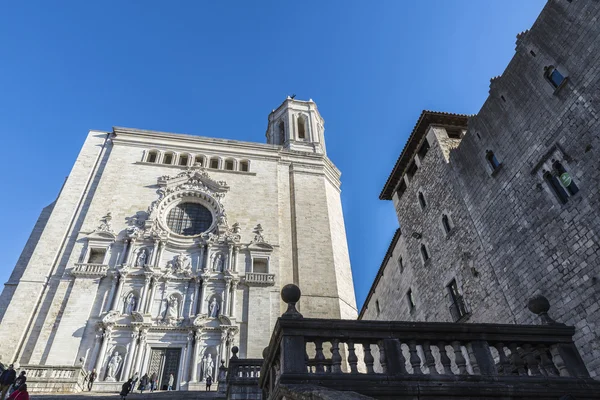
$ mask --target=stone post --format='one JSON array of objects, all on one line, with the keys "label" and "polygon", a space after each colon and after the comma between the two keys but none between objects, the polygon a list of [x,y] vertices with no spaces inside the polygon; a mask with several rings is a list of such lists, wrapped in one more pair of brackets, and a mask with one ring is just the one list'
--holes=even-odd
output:
[{"label": "stone post", "polygon": [[194,330],[194,343],[192,353],[191,363],[192,363],[191,373],[191,377],[190,382],[195,383],[197,382],[198,374],[198,348],[200,340],[200,336],[201,336],[200,332],[196,330],[195,332]]},{"label": "stone post", "polygon": [[112,327],[107,326],[102,334],[102,342],[99,353],[96,358],[96,363],[95,368],[98,374],[98,378],[100,378],[100,374],[104,379],[102,368],[105,355],[107,346],[111,338]]},{"label": "stone post", "polygon": [[131,333],[131,339],[129,345],[129,349],[127,353],[121,377],[121,381],[127,380],[130,376],[130,371],[134,356],[137,341],[139,333],[139,328],[136,326],[134,326]]}]

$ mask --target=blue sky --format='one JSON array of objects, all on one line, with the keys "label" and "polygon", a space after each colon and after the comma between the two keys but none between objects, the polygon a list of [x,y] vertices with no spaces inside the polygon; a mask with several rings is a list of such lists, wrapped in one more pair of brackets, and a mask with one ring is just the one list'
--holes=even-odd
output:
[{"label": "blue sky", "polygon": [[114,125],[263,142],[268,113],[279,105],[287,95],[296,94],[298,99],[314,99],[324,119],[328,155],[342,172],[342,198],[358,305],[362,304],[398,223],[391,202],[378,200],[378,195],[422,109],[475,114],[487,96],[490,77],[501,74],[514,52],[516,33],[529,28],[546,2],[542,0],[312,1],[187,1],[130,1],[37,1],[0,3],[0,126],[4,152],[0,160],[4,189],[0,201],[0,282],[6,282],[42,208],[53,201],[70,170],[89,129],[110,130]]}]

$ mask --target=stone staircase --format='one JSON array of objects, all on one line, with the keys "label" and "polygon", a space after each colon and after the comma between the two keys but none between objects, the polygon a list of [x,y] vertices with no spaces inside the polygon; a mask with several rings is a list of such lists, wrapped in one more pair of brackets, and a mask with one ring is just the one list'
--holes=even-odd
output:
[{"label": "stone staircase", "polygon": [[[127,396],[127,400],[194,400],[213,399],[224,400],[225,396],[214,391],[209,392],[199,391],[158,391],[153,393],[147,392],[142,394],[138,393],[131,393]],[[73,400],[99,400],[118,399],[121,397],[116,393],[105,393],[86,392],[75,394],[31,394],[30,397],[33,400],[52,400],[56,399]]]}]

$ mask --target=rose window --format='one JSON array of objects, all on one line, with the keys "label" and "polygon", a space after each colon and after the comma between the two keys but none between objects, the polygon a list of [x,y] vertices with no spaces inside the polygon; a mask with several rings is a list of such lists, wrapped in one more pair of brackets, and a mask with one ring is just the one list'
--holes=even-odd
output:
[{"label": "rose window", "polygon": [[196,203],[181,203],[172,208],[168,213],[166,220],[168,228],[175,233],[186,236],[192,236],[197,235],[208,230],[212,223],[213,219],[212,214],[207,208],[200,204]]}]

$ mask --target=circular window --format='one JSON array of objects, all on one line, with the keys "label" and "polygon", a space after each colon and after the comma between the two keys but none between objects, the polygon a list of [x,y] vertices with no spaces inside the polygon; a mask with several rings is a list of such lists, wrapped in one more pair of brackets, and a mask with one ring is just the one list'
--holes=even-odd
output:
[{"label": "circular window", "polygon": [[197,235],[208,230],[212,223],[213,218],[211,213],[207,208],[200,204],[196,203],[181,203],[171,209],[167,216],[167,226],[175,233],[186,236],[190,236]]}]

